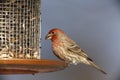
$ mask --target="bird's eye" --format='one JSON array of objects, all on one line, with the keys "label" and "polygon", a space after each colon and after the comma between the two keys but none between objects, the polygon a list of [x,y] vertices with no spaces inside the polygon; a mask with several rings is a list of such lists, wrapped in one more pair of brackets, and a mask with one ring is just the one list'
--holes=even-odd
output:
[{"label": "bird's eye", "polygon": [[51,34],[55,34],[55,32],[51,32]]}]

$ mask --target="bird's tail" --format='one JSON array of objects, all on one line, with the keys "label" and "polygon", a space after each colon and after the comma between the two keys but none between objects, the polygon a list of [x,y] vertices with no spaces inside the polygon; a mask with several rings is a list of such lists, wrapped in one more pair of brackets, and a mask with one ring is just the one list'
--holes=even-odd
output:
[{"label": "bird's tail", "polygon": [[103,73],[104,74],[108,74],[104,71],[99,67],[91,61],[89,61],[90,65],[92,66]]}]

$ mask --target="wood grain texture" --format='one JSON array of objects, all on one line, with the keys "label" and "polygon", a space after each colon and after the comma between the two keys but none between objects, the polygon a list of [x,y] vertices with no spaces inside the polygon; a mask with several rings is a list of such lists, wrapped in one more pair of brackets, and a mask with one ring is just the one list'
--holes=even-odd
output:
[{"label": "wood grain texture", "polygon": [[11,60],[13,59],[9,60],[0,60],[0,74],[31,74],[40,73],[47,72],[51,72],[64,69],[66,66],[67,68],[67,64],[61,61],[49,60],[43,60],[35,59],[37,60],[23,59],[17,59]]}]

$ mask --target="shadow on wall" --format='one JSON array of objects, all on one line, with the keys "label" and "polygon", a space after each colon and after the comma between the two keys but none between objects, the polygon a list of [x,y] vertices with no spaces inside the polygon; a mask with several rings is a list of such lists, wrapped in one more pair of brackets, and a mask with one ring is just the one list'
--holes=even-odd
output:
[{"label": "shadow on wall", "polygon": [[119,8],[120,8],[120,0],[116,0],[116,2]]},{"label": "shadow on wall", "polygon": [[6,80],[1,76],[0,76],[0,80]]}]

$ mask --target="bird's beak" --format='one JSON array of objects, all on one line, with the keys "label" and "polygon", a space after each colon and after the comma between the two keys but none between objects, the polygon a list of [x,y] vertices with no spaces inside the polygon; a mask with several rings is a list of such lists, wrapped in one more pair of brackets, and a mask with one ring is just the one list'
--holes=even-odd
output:
[{"label": "bird's beak", "polygon": [[50,40],[52,38],[52,34],[47,34],[45,38],[46,40]]}]

